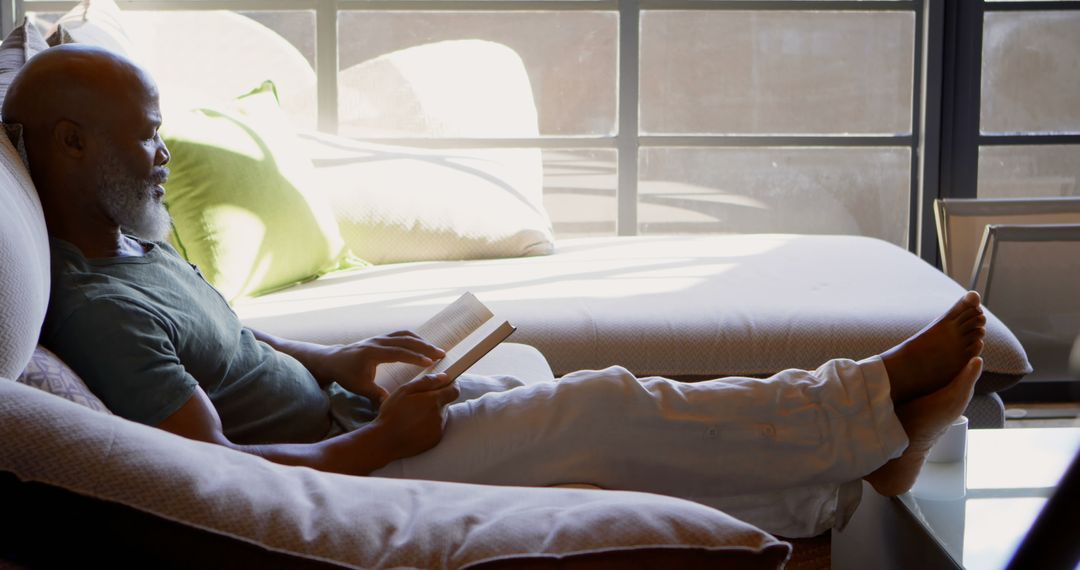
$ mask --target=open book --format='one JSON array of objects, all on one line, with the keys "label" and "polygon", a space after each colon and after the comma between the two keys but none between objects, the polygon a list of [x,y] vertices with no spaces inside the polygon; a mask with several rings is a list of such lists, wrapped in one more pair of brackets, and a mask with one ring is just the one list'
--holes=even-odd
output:
[{"label": "open book", "polygon": [[446,356],[428,368],[404,363],[392,363],[379,365],[374,382],[390,392],[419,376],[430,373],[446,373],[452,381],[516,330],[509,322],[496,318],[492,312],[471,293],[466,293],[415,330],[417,335],[446,352]]}]

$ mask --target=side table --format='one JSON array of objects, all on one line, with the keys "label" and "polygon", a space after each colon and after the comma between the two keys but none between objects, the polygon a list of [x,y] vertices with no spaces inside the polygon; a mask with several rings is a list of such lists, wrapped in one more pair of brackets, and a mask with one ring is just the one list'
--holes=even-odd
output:
[{"label": "side table", "polygon": [[832,568],[837,569],[855,568],[902,569],[999,569],[1005,566],[1080,447],[1080,428],[975,429],[968,432],[968,453],[966,462],[926,464],[911,492],[894,498],[881,497],[864,481],[863,500],[844,531],[832,531]]}]

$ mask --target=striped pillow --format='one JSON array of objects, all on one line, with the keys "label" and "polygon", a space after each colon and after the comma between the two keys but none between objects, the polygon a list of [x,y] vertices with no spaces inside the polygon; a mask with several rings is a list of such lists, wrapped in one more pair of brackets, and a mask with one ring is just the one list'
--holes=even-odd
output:
[{"label": "striped pillow", "polygon": [[1,104],[13,79],[29,59],[33,56],[49,47],[35,25],[27,18],[6,37],[0,45],[0,102]]},{"label": "striped pillow", "polygon": [[47,349],[39,345],[35,350],[28,365],[16,381],[23,384],[37,388],[97,411],[112,414],[96,395],[95,396],[77,374],[73,371],[57,356]]}]

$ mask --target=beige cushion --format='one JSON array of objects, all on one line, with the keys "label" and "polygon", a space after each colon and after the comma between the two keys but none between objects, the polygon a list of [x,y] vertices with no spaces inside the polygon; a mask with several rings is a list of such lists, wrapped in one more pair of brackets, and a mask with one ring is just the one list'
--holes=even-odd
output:
[{"label": "beige cushion", "polygon": [[[812,368],[834,357],[864,358],[893,346],[944,312],[964,291],[959,285],[909,252],[877,239],[849,236],[756,235],[736,236],[705,236],[563,239],[555,255],[520,259],[401,264],[371,268],[362,273],[325,278],[240,305],[237,312],[248,325],[288,337],[337,343],[419,324],[468,289],[518,327],[512,341],[536,346],[558,376],[574,370],[620,364],[640,375],[658,374],[681,377],[773,373],[789,367]],[[1010,331],[990,313],[984,354],[987,372],[1011,375],[1009,382],[1030,371],[1024,351]]]},{"label": "beige cushion", "polygon": [[27,367],[15,381],[64,398],[93,410],[108,414],[112,413],[86,385],[81,378],[56,355],[42,346],[37,346]]},{"label": "beige cushion", "polygon": [[134,59],[139,59],[127,34],[125,24],[120,10],[113,0],[83,0],[55,22],[48,37],[49,45],[60,45],[66,43],[82,43],[98,46]]},{"label": "beige cushion", "polygon": [[758,529],[699,504],[660,496],[626,492],[498,487],[343,476],[276,464],[219,446],[192,441],[112,416],[104,415],[12,382],[0,381],[0,441],[4,442],[0,471],[12,472],[22,480],[45,483],[91,497],[118,503],[168,519],[284,553],[290,553],[358,568],[461,568],[486,561],[509,560],[521,556],[544,557],[670,548],[674,560],[686,552],[716,566],[735,555],[756,554],[754,567],[779,568],[790,548]]},{"label": "beige cushion", "polygon": [[355,255],[376,264],[423,260],[448,260],[511,257],[549,254],[554,248],[552,225],[542,202],[542,167],[539,149],[420,149],[354,142],[340,137],[312,135],[305,137],[323,189],[334,206],[343,238]]},{"label": "beige cushion", "polygon": [[[318,138],[311,151],[335,206],[346,242],[357,255],[378,264],[409,261],[513,257],[551,253],[554,243],[550,220],[542,202],[542,165],[540,149],[428,149],[352,143],[343,138]],[[339,77],[340,131],[349,136],[533,138],[539,136],[537,111],[528,74],[518,53],[504,45],[482,40],[459,40],[420,45],[389,53],[342,70]]]},{"label": "beige cushion", "polygon": [[213,104],[221,100],[235,97],[267,79],[276,85],[282,107],[294,127],[309,129],[316,125],[316,75],[309,62],[291,42],[250,17],[228,10],[203,10],[199,11],[128,11],[124,13],[127,30],[139,59],[160,85],[164,112]]},{"label": "beige cushion", "polygon": [[381,136],[527,138],[539,136],[538,115],[529,76],[520,55],[510,47],[490,41],[472,39],[440,42],[416,46],[389,53],[349,67],[339,72],[340,128],[343,134],[364,136]]},{"label": "beige cushion", "polygon": [[159,84],[162,99],[161,104],[166,113],[212,104],[241,95],[252,87],[268,79],[277,85],[283,108],[298,127],[314,128],[316,113],[316,81],[314,71],[301,53],[286,39],[249,17],[226,10],[170,11],[121,11],[113,0],[84,0],[58,20],[49,38],[51,44],[74,42],[93,45],[121,53],[137,61],[147,69]]},{"label": "beige cushion", "polygon": [[14,378],[26,368],[37,342],[37,338],[47,307],[50,275],[48,237],[39,199],[24,164],[7,136],[0,134],[0,210],[3,214],[3,221],[0,225],[0,330],[0,376]]}]

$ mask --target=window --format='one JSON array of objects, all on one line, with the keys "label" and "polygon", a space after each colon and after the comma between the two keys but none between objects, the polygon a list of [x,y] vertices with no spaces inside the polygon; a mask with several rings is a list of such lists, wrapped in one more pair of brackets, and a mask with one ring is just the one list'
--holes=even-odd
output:
[{"label": "window", "polygon": [[[937,195],[937,172],[926,159],[937,143],[936,98],[926,93],[942,86],[933,74],[941,40],[934,9],[921,0],[380,0],[121,0],[135,43],[154,48],[147,56],[166,94],[182,101],[241,92],[259,76],[275,78],[285,107],[300,124],[357,138],[434,147],[516,147],[541,149],[546,199],[558,236],[718,232],[845,233],[877,237],[917,251],[934,251],[924,242],[929,210],[924,203]],[[481,39],[506,46],[523,64],[535,104],[535,123],[484,119],[487,108],[478,104],[469,128],[422,125],[407,113],[372,113],[404,98],[402,92],[380,88],[380,58],[399,50],[460,39]],[[14,10],[5,2],[4,22],[9,28],[17,15],[32,14],[45,26],[75,3],[49,0],[14,1]],[[1056,150],[1063,168],[1072,163],[1067,146]],[[997,168],[1023,170],[1025,164],[1002,164]],[[244,61],[242,66],[219,64],[221,59]]]},{"label": "window", "polygon": [[954,162],[943,170],[943,194],[960,197],[1041,197],[1080,196],[1080,15],[1080,2],[1052,0],[1042,2],[1020,1],[985,1],[962,3],[949,13],[956,45],[950,65],[955,72],[952,83],[945,88],[953,94],[953,120],[945,126]]}]

